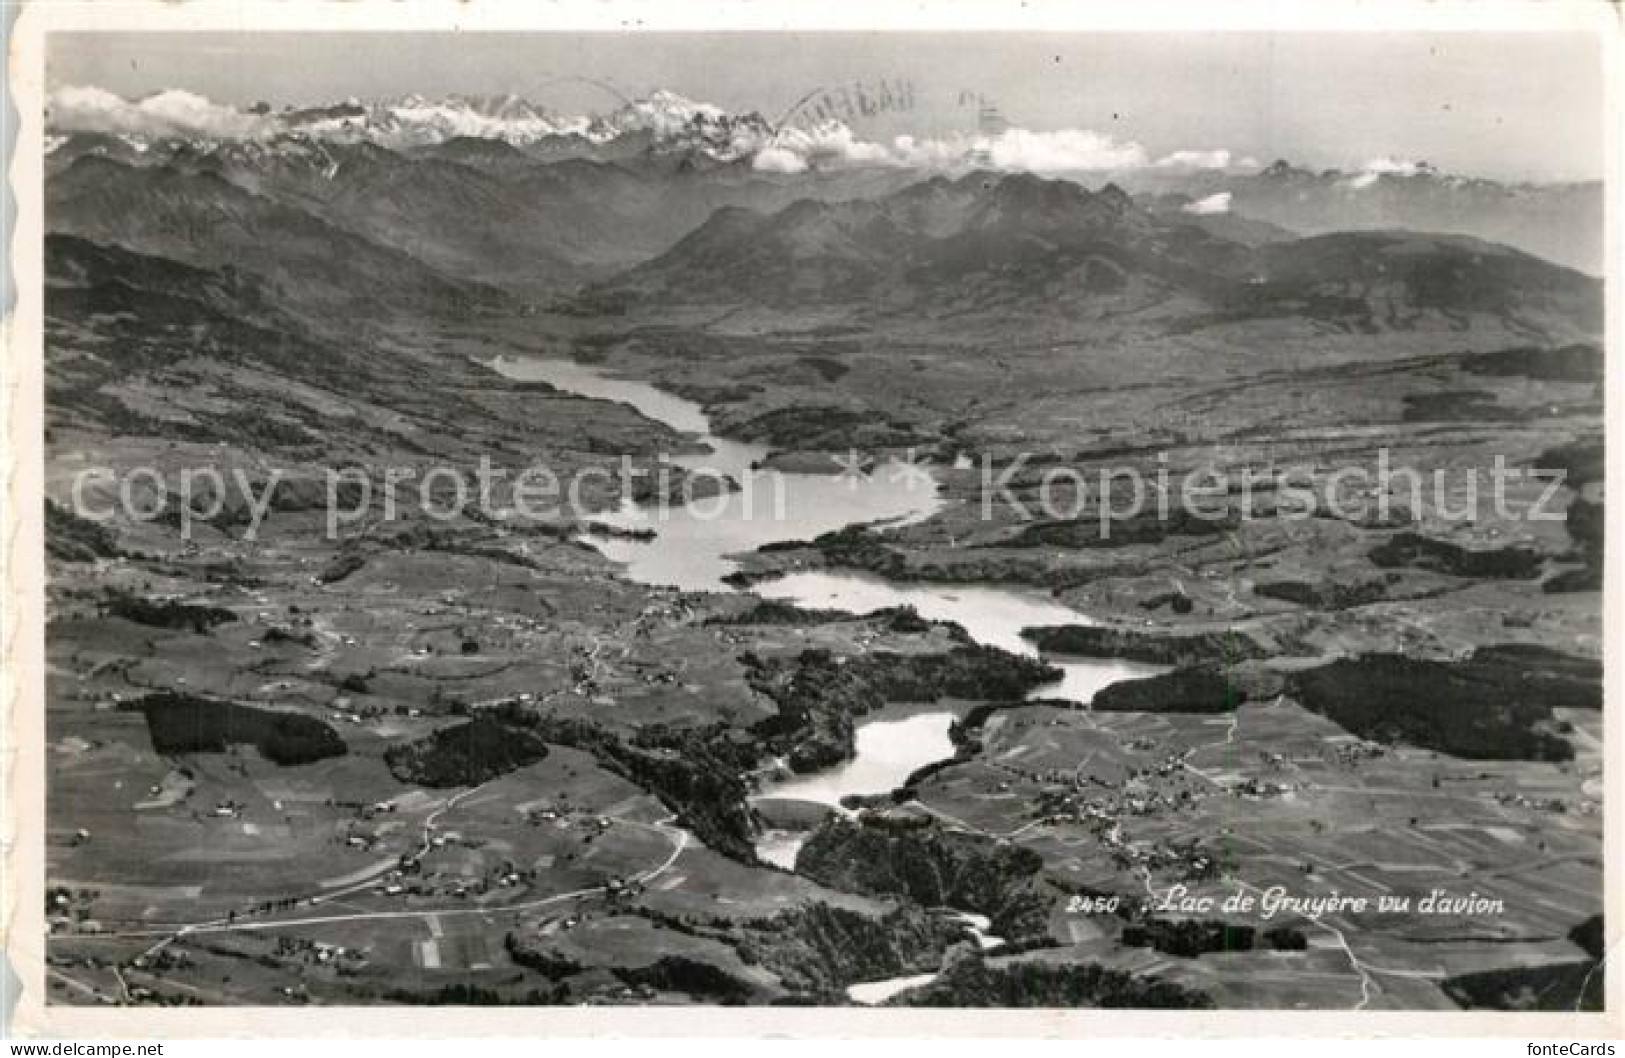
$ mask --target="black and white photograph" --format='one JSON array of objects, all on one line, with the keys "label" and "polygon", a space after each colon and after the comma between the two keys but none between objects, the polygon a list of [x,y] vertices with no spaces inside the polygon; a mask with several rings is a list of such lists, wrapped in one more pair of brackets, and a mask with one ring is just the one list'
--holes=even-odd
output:
[{"label": "black and white photograph", "polygon": [[70,28],[35,34],[44,76],[19,112],[37,147],[38,229],[19,227],[17,296],[39,328],[6,359],[36,365],[38,489],[7,493],[42,545],[7,557],[39,578],[37,663],[6,662],[35,719],[9,750],[39,770],[36,862],[8,882],[38,955],[25,991],[44,1010],[124,1008],[835,1008],[1479,1015],[1611,1015],[1604,800],[1605,358],[1613,36],[1606,4],[1555,5],[1540,26],[1437,29],[942,28],[684,28],[402,28],[374,5],[372,28]]}]

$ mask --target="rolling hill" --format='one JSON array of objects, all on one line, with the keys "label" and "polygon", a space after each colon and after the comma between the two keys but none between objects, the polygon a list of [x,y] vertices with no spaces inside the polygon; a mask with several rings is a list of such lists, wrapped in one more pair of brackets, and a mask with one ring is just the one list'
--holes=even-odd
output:
[{"label": "rolling hill", "polygon": [[1511,183],[1446,173],[1424,163],[1409,165],[1396,163],[1356,172],[1333,170],[1315,171],[1280,160],[1256,172],[1136,173],[1146,189],[1174,193],[1189,200],[1224,193],[1235,215],[1284,227],[1305,236],[1341,231],[1401,229],[1459,234],[1502,243],[1592,275],[1601,275],[1603,262],[1604,196],[1600,181],[1539,184]]},{"label": "rolling hill", "polygon": [[128,166],[104,156],[84,155],[47,181],[47,229],[203,267],[233,267],[258,276],[285,301],[325,311],[426,307],[454,314],[499,306],[507,299],[493,288],[442,274],[414,255],[334,225],[304,209],[251,192],[213,172],[188,172],[172,165]]}]

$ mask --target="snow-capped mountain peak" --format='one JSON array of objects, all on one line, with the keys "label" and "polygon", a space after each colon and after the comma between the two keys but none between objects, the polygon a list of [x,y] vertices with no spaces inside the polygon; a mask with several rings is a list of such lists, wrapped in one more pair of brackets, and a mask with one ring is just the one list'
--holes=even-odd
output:
[{"label": "snow-capped mountain peak", "polygon": [[459,138],[494,139],[520,147],[553,137],[576,137],[602,144],[633,133],[649,137],[653,146],[697,150],[722,160],[734,160],[760,151],[772,134],[771,126],[757,114],[733,115],[719,107],[660,89],[603,115],[563,115],[517,95],[428,97],[416,94],[370,101],[351,99],[328,105],[275,111],[262,103],[245,109],[218,103],[182,90],[168,90],[133,102],[98,88],[67,86],[53,92],[46,115],[53,135],[83,132],[123,135],[146,141],[173,139],[200,141],[269,141],[293,134],[344,142],[364,141],[391,148],[426,147]]}]

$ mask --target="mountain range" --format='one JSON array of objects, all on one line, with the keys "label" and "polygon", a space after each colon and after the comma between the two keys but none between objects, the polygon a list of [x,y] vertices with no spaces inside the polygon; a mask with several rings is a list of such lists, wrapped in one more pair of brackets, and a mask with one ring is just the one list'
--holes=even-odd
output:
[{"label": "mountain range", "polygon": [[632,101],[621,96],[621,106],[601,115],[562,115],[519,96],[450,96],[434,99],[416,95],[372,101],[352,99],[318,106],[273,108],[263,102],[242,110],[183,90],[169,90],[131,101],[94,87],[64,86],[52,93],[47,112],[48,127],[61,134],[86,131],[116,134],[140,144],[175,138],[216,141],[269,141],[288,136],[303,136],[339,143],[369,142],[393,148],[424,146],[462,137],[501,140],[510,144],[556,151],[571,146],[583,151],[627,138],[682,144],[726,161],[759,151],[774,132],[768,122],[756,113],[739,115],[662,90]]},{"label": "mountain range", "polygon": [[1601,275],[1604,250],[1604,204],[1600,182],[1538,184],[1501,182],[1444,173],[1429,165],[1383,164],[1357,172],[1334,170],[1313,171],[1279,160],[1255,173],[1188,172],[1163,181],[1174,188],[1157,195],[1165,208],[1198,209],[1203,201],[1242,218],[1270,223],[1300,234],[1321,234],[1334,231],[1399,228],[1470,235],[1505,244],[1594,275]]},{"label": "mountain range", "polygon": [[318,302],[403,298],[473,308],[514,297],[540,302],[590,279],[606,277],[659,253],[722,207],[736,203],[774,209],[807,194],[842,197],[898,186],[907,176],[894,170],[855,170],[791,178],[756,171],[741,163],[692,164],[691,155],[647,154],[621,162],[572,157],[548,161],[500,140],[460,138],[401,152],[366,142],[332,143],[297,135],[266,141],[162,141],[137,149],[119,136],[75,133],[48,158],[47,217],[49,229],[205,265],[231,262],[271,271],[284,292]]},{"label": "mountain range", "polygon": [[[513,175],[534,162],[581,161],[618,164],[642,173],[722,171],[726,180],[801,178],[815,187],[778,199],[839,197],[816,188],[866,170],[863,192],[942,174],[956,177],[985,167],[1069,178],[1094,185],[1112,182],[1145,200],[1155,212],[1188,211],[1217,231],[1225,215],[1280,227],[1295,235],[1396,228],[1468,235],[1509,245],[1594,275],[1601,274],[1603,215],[1601,182],[1509,183],[1445,173],[1425,163],[1377,159],[1356,170],[1311,170],[1282,160],[1265,167],[1224,150],[1180,150],[1156,157],[1137,144],[1082,130],[1031,131],[1015,127],[992,134],[868,141],[837,119],[810,124],[792,116],[775,123],[754,112],[737,114],[663,90],[634,100],[615,93],[615,105],[599,115],[564,115],[521,97],[419,96],[274,109],[265,103],[242,109],[175,89],[132,101],[93,87],[62,87],[53,92],[47,114],[49,165],[90,150],[133,164],[173,158],[179,149],[236,159],[235,175],[251,181],[253,165],[280,170],[279,155],[330,170],[372,152],[464,164],[497,175]],[[644,214],[635,223],[648,237],[628,250],[634,258],[665,246],[705,217],[693,214],[728,204],[762,205],[773,198],[730,193],[689,203],[675,196],[671,224]],[[630,258],[613,248],[597,262],[589,248],[565,246],[555,265],[567,271],[582,264],[625,265]],[[590,223],[577,233],[564,224],[559,238],[601,248],[600,233]],[[580,217],[579,202],[572,202],[565,219]],[[441,264],[464,265],[455,254]]]},{"label": "mountain range", "polygon": [[[131,105],[151,124],[174,109],[231,135],[143,137],[127,129],[136,118],[107,104],[107,131],[58,131],[46,163],[48,230],[199,268],[251,275],[270,297],[317,320],[382,310],[458,314],[565,309],[575,314],[644,313],[683,305],[839,308],[852,321],[977,318],[1018,330],[1024,321],[1176,331],[1250,319],[1293,319],[1327,331],[1462,330],[1481,317],[1528,338],[1590,336],[1600,329],[1600,282],[1520,248],[1565,240],[1572,257],[1602,237],[1585,184],[1535,188],[1453,177],[1417,165],[1352,176],[1277,163],[1251,175],[1208,169],[1147,174],[1091,191],[1076,180],[984,167],[942,174],[892,164],[763,170],[752,153],[772,130],[763,120],[660,94],[589,121],[560,120],[520,100],[357,103],[273,115],[259,108],[211,118],[203,103],[150,100]],[[1486,229],[1507,233],[1506,245],[1473,234]]]},{"label": "mountain range", "polygon": [[1464,329],[1478,316],[1539,336],[1600,327],[1601,285],[1591,278],[1517,250],[1462,236],[1387,231],[1242,241],[1214,231],[1195,217],[1152,213],[1112,183],[1093,193],[1070,181],[977,171],[955,180],[940,176],[871,200],[839,202],[800,201],[772,214],[725,208],[665,253],[589,291],[598,304],[733,304],[743,299],[782,310],[811,305],[846,305],[854,318],[995,313],[1005,317],[1142,318],[1182,327],[1241,319],[1302,318],[1345,331]]}]

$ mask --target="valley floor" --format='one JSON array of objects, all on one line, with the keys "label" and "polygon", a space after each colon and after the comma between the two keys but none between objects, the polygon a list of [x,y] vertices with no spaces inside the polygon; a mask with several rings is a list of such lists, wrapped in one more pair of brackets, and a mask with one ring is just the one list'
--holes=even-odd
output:
[{"label": "valley floor", "polygon": [[[375,339],[390,355],[324,385],[191,359],[100,385],[131,411],[123,424],[68,384],[51,392],[47,906],[51,998],[62,1003],[845,1003],[854,984],[918,976],[890,1002],[1170,1005],[1418,1009],[1589,1006],[1601,997],[1601,769],[1599,545],[1571,512],[1600,502],[1600,384],[1588,379],[1489,376],[1452,335],[1207,334],[1148,343],[1133,359],[1047,346],[999,351],[902,335],[816,338],[730,322],[690,331],[532,317],[393,331]],[[595,513],[521,524],[369,507],[330,539],[322,503],[289,502],[249,538],[227,517],[181,538],[175,521],[120,521],[101,533],[68,512],[77,471],[208,467],[313,481],[337,465],[476,468],[479,457],[613,471],[623,451],[648,460],[682,441],[632,408],[512,382],[480,365],[498,355],[576,355],[699,401],[721,432],[790,454],[929,456],[946,504],[935,516],[901,527],[860,528],[738,557],[743,590],[691,593],[639,584],[577,535],[615,496],[592,494]],[[1042,471],[1302,465],[1317,483],[1381,449],[1426,475],[1507,464],[1571,470],[1554,503],[1570,521],[1520,518],[1550,491],[1535,475],[1512,487],[1511,516],[1450,520],[1428,506],[1399,521],[1282,517],[1267,505],[1214,531],[1124,522],[1120,539],[1100,541],[1092,499],[1071,519],[983,509],[988,467],[1034,504]],[[1032,589],[1125,636],[1101,654],[1223,674],[1232,701],[1026,701],[1037,682],[1008,656],[968,656],[962,629],[897,613],[811,613],[759,603],[747,585],[812,570],[865,572],[904,585],[994,584]],[[752,804],[751,794],[796,754],[843,754],[875,709],[926,695],[954,714],[953,755],[851,811]],[[1394,716],[1431,709],[1446,693],[1343,680],[1356,704],[1316,694],[1311,672],[1341,659],[1395,655],[1436,665],[1440,688],[1478,679],[1474,650],[1519,647],[1506,701],[1480,688],[1490,751],[1462,754],[1459,731],[1422,730]],[[195,717],[167,736],[154,717],[224,701],[320,726],[307,740],[260,716],[208,743]],[[754,842],[786,812],[806,838],[794,872],[756,860]],[[1322,914],[1273,902],[1335,894],[1369,900]],[[307,432],[315,444],[278,446],[265,421]],[[961,914],[984,916],[1001,945],[985,948]],[[60,365],[94,344],[59,332]],[[1477,899],[1463,910],[1428,909],[1441,895]]]}]

